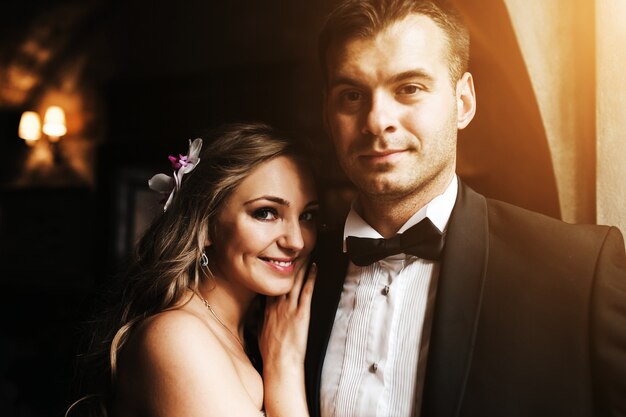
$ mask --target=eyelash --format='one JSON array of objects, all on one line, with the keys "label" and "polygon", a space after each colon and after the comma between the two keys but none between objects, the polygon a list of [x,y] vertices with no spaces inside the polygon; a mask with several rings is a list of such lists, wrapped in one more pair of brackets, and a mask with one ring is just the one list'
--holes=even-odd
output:
[{"label": "eyelash", "polygon": [[[269,221],[274,220],[278,217],[278,213],[276,209],[269,207],[265,207],[258,209],[253,212],[252,215],[255,219],[263,221]],[[273,217],[269,218],[267,217],[269,213]]]},{"label": "eyelash", "polygon": [[362,98],[362,94],[361,93],[356,91],[351,90],[349,91],[343,92],[341,95],[344,101],[353,102],[354,102]]},{"label": "eyelash", "polygon": [[[420,86],[414,84],[410,84],[408,85],[403,86],[399,89],[399,93],[404,95],[404,94],[408,95],[412,95],[422,90],[422,88],[420,88]],[[412,89],[414,91],[409,92],[405,91],[408,89]]]},{"label": "eyelash", "polygon": [[[313,210],[302,213],[300,216],[300,220],[303,221],[314,221],[316,218],[317,214],[317,210]],[[308,215],[308,218],[304,218],[307,217]]]},{"label": "eyelash", "polygon": [[[353,90],[344,90],[339,95],[340,103],[347,108],[353,108],[363,101],[364,97],[363,93]],[[400,97],[410,98],[415,96],[425,89],[423,86],[416,84],[405,84],[398,89],[396,94]]]},{"label": "eyelash", "polygon": [[[276,209],[269,207],[264,207],[254,211],[251,216],[256,219],[262,221],[272,221],[278,219],[278,212]],[[299,217],[300,221],[311,221],[315,220],[317,214],[317,210],[311,210],[301,214]],[[270,217],[267,216],[270,215]]]}]

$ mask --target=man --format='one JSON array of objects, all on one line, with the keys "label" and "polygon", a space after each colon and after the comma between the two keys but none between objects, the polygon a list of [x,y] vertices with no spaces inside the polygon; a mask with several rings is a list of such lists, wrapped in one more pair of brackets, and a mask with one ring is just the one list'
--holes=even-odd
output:
[{"label": "man", "polygon": [[344,1],[331,13],[320,35],[320,56],[325,79],[324,118],[342,167],[359,192],[340,235],[318,243],[319,272],[313,302],[307,359],[307,393],[312,415],[324,416],[521,417],[626,416],[626,261],[623,239],[617,228],[571,225],[497,201],[484,198],[460,182],[455,175],[457,131],[469,125],[477,108],[473,80],[467,69],[470,36],[456,13],[427,1],[405,0]]}]

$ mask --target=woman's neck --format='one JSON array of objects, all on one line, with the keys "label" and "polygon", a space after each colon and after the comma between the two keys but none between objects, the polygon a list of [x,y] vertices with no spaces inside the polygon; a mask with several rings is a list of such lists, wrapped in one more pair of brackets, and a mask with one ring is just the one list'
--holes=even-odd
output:
[{"label": "woman's neck", "polygon": [[218,322],[230,332],[241,340],[243,340],[243,327],[246,314],[256,294],[248,289],[233,285],[229,281],[216,277],[207,280],[199,285],[198,292],[202,299],[205,301],[210,312]]}]

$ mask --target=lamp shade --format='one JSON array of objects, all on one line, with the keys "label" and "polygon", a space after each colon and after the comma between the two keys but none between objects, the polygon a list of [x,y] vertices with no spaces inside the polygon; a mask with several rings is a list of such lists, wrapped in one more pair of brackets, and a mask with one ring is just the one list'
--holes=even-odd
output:
[{"label": "lamp shade", "polygon": [[28,143],[33,143],[41,138],[41,122],[38,113],[31,111],[27,111],[22,114],[19,125],[18,130],[18,136],[23,139]]},{"label": "lamp shade", "polygon": [[66,134],[67,131],[65,118],[65,114],[62,108],[57,106],[50,106],[46,111],[44,118],[43,132],[51,138],[58,138]]}]

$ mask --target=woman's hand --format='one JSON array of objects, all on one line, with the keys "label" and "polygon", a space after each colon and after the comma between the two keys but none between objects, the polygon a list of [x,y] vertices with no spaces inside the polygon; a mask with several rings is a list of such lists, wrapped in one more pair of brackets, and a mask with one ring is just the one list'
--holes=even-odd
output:
[{"label": "woman's hand", "polygon": [[310,316],[311,300],[318,267],[312,263],[306,280],[304,266],[297,274],[292,289],[286,294],[274,297],[267,297],[264,322],[260,338],[260,350],[263,358],[264,368],[269,367],[276,370],[281,366],[303,366],[306,349]]},{"label": "woman's hand", "polygon": [[305,268],[298,272],[293,287],[289,293],[276,297],[268,297],[265,312],[265,319],[259,342],[261,354],[263,358],[263,375],[265,395],[265,408],[268,417],[299,416],[308,416],[304,377],[304,360],[306,352],[311,302],[317,269],[314,263],[310,268],[308,276],[305,283]]}]

